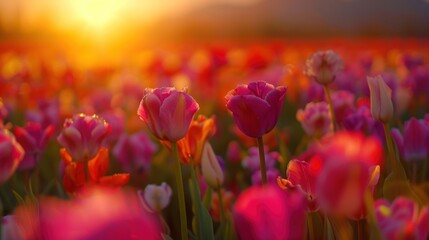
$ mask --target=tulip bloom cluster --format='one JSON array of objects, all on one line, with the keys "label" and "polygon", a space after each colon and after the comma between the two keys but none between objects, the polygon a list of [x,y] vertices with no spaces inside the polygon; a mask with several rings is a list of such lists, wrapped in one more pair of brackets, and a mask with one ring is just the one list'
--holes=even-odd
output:
[{"label": "tulip bloom cluster", "polygon": [[2,239],[307,239],[427,239],[429,232],[429,197],[427,189],[429,178],[429,135],[428,90],[429,63],[426,54],[429,48],[422,46],[411,51],[382,49],[364,54],[353,48],[344,48],[338,52],[328,50],[306,55],[312,48],[284,48],[278,44],[262,45],[255,47],[208,46],[184,51],[146,51],[130,57],[130,71],[111,66],[82,67],[65,61],[61,64],[50,64],[41,56],[11,53],[7,56],[0,52],[0,195],[2,215],[1,229]]}]

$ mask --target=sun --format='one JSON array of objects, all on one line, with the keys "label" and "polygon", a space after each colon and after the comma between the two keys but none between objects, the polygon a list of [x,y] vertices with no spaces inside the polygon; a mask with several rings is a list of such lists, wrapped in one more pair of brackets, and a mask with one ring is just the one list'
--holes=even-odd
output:
[{"label": "sun", "polygon": [[67,25],[80,28],[80,29],[95,33],[106,32],[111,26],[122,22],[127,13],[127,10],[131,7],[130,0],[124,0],[120,1],[112,0],[64,0],[64,2],[61,13],[62,20]]}]

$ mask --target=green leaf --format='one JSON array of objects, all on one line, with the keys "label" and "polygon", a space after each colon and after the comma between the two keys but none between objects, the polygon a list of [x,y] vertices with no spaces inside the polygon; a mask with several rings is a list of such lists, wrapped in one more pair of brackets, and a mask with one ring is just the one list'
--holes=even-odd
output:
[{"label": "green leaf", "polygon": [[204,206],[201,200],[200,196],[201,196],[197,181],[196,175],[193,167],[192,159],[191,161],[191,165],[190,169],[191,173],[191,179],[189,180],[189,184],[191,192],[191,196],[193,204],[193,208],[194,216],[193,223],[194,231],[196,234],[198,239],[210,240],[214,240],[213,228],[213,224],[212,220],[208,211]]},{"label": "green leaf", "polygon": [[212,188],[208,187],[204,196],[203,200],[203,204],[206,209],[209,210],[211,206],[212,192]]}]

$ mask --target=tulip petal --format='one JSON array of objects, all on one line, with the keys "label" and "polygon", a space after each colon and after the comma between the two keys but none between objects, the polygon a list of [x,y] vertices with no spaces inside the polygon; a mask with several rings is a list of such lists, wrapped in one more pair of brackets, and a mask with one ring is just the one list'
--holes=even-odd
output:
[{"label": "tulip petal", "polygon": [[232,98],[227,104],[227,108],[233,113],[233,117],[239,129],[244,133],[250,137],[257,138],[270,131],[266,126],[267,122],[273,122],[268,118],[273,118],[267,114],[270,112],[270,106],[267,102],[260,98],[256,96],[248,95],[240,95]]}]

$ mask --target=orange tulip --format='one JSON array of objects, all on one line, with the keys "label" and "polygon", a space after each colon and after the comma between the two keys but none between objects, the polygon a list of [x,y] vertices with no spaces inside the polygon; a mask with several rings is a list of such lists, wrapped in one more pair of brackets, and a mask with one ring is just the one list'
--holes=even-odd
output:
[{"label": "orange tulip", "polygon": [[[204,145],[208,139],[210,137],[214,135],[216,131],[215,120],[215,116],[208,118],[203,115],[199,115],[197,119],[191,122],[190,128],[184,138],[180,139],[177,143],[182,163],[189,164],[189,157],[192,157],[194,164],[199,165],[201,162],[201,158]],[[168,141],[160,141],[165,145],[171,150],[171,143]]]},{"label": "orange tulip", "polygon": [[[127,183],[130,177],[129,174],[115,174],[111,176],[104,176],[107,172],[109,165],[109,157],[107,148],[101,148],[97,155],[92,159],[88,163],[89,176],[90,180],[89,181],[90,184],[99,184],[104,186],[117,187],[121,186]],[[65,172],[63,180],[64,188],[70,193],[74,193],[78,191],[86,185],[87,185],[85,174],[85,167],[84,162],[75,162],[71,161],[71,157],[64,147],[61,151],[61,156],[63,160],[66,164]]]}]

